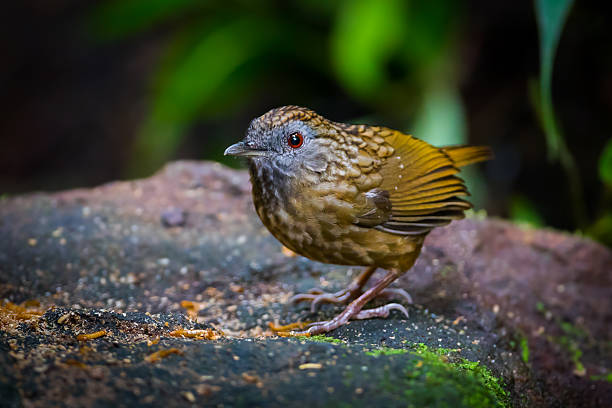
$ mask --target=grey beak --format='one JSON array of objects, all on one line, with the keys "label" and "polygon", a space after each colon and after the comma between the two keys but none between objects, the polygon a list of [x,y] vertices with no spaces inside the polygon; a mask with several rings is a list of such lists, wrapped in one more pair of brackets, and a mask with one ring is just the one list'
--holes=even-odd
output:
[{"label": "grey beak", "polygon": [[230,146],[225,150],[224,155],[249,157],[247,156],[265,156],[267,153],[267,151],[254,149],[248,146],[243,142],[239,142]]}]

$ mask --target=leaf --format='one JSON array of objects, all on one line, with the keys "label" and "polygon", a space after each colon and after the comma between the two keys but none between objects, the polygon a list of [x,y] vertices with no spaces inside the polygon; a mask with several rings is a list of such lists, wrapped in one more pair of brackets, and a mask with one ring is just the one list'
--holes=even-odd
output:
[{"label": "leaf", "polygon": [[[586,225],[587,216],[583,197],[582,186],[578,168],[571,152],[567,146],[559,128],[558,121],[555,115],[552,100],[552,75],[555,53],[563,27],[574,0],[535,0],[535,8],[540,40],[540,62],[541,68],[539,94],[539,105],[535,109],[545,133],[549,160],[559,160],[565,171],[568,181],[568,187],[570,192],[575,222],[580,226]],[[536,94],[532,91],[532,95]]]},{"label": "leaf", "polygon": [[115,0],[113,1],[104,1],[101,6],[94,9],[90,18],[89,25],[95,36],[100,39],[111,40],[145,30],[161,21],[170,19],[184,13],[190,9],[201,6],[197,1],[193,0]]},{"label": "leaf", "polygon": [[[452,0],[434,0],[430,1],[410,2],[408,27],[407,28],[405,52],[407,58],[414,67],[422,70],[429,71],[432,64],[439,64],[439,57],[446,58],[450,47],[456,46],[456,41],[462,32],[458,30],[465,8],[460,3]],[[438,69],[435,69],[433,75],[439,75]],[[449,72],[442,72],[446,76]]]},{"label": "leaf", "polygon": [[608,212],[600,217],[591,225],[587,231],[588,235],[608,246],[612,247],[612,212]]},{"label": "leaf", "polygon": [[540,39],[540,63],[541,67],[540,86],[540,111],[542,123],[545,132],[550,158],[557,159],[561,154],[560,150],[564,148],[564,142],[558,128],[553,109],[551,88],[554,59],[561,32],[574,0],[535,0],[535,4],[536,18],[538,26]]},{"label": "leaf", "polygon": [[612,137],[607,143],[602,152],[599,161],[599,174],[602,181],[604,183],[611,187],[612,187]]},{"label": "leaf", "polygon": [[200,37],[185,56],[178,58],[176,62],[160,80],[149,118],[143,124],[136,142],[136,153],[131,174],[141,174],[155,169],[164,162],[166,158],[176,150],[182,140],[185,129],[205,107],[212,109],[221,101],[225,101],[228,94],[236,91],[236,86],[246,86],[250,81],[244,80],[252,77],[252,73],[248,72],[237,75],[247,64],[273,46],[278,36],[274,24],[257,19],[245,17],[222,24],[206,35]]},{"label": "leaf", "polygon": [[544,225],[544,221],[535,206],[530,200],[523,196],[514,196],[511,201],[509,210],[511,219],[516,222],[525,223],[534,226],[540,226]]},{"label": "leaf", "polygon": [[400,0],[357,0],[344,2],[338,13],[331,39],[331,49],[333,62],[338,78],[348,90],[358,97],[367,98],[378,91],[385,84],[385,64],[390,55],[399,47],[406,30],[406,12]]},{"label": "leaf", "polygon": [[466,131],[465,114],[463,106],[458,90],[449,85],[434,84],[430,89],[426,90],[421,107],[414,124],[414,135],[436,146],[463,144],[466,142]]}]

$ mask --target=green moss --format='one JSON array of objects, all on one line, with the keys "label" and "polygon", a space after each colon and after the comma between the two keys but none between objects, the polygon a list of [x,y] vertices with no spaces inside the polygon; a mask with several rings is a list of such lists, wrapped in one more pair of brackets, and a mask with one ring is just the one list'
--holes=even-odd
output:
[{"label": "green moss", "polygon": [[409,352],[409,350],[403,349],[397,349],[385,347],[381,347],[383,348],[371,350],[366,352],[367,355],[373,356],[388,355],[405,354]]},{"label": "green moss", "polygon": [[521,356],[522,360],[525,364],[529,364],[529,359],[530,353],[529,346],[527,338],[522,331],[519,330],[516,335],[515,340],[511,339],[509,341],[509,345],[512,350],[520,351]]},{"label": "green moss", "polygon": [[483,209],[477,210],[470,209],[470,210],[465,211],[465,217],[469,219],[484,220],[486,219],[488,215],[486,210]]},{"label": "green moss", "polygon": [[585,374],[586,370],[581,360],[583,353],[580,347],[581,344],[584,345],[586,340],[590,338],[590,334],[585,330],[567,321],[563,321],[559,318],[551,314],[541,302],[536,303],[537,310],[545,315],[548,314],[554,318],[554,321],[557,325],[564,333],[564,335],[557,337],[551,336],[547,336],[547,340],[551,343],[557,344],[559,346],[565,351],[574,365],[574,374],[581,376]]},{"label": "green moss", "polygon": [[529,360],[529,356],[530,352],[527,339],[525,336],[522,336],[519,343],[521,350],[521,356],[524,363],[528,364]]},{"label": "green moss", "polygon": [[417,353],[432,353],[436,354],[440,356],[443,355],[447,355],[459,351],[459,349],[436,348],[431,348],[426,345],[423,343],[414,343],[413,346],[412,346]]},{"label": "green moss", "polygon": [[344,344],[344,341],[339,339],[328,336],[322,335],[316,335],[308,337],[304,337],[305,340],[308,340],[321,342],[325,342],[337,344]]},{"label": "green moss", "polygon": [[593,381],[606,381],[612,383],[612,373],[609,373],[605,375],[594,375],[590,376],[590,379]]},{"label": "green moss", "polygon": [[398,382],[396,375],[389,379],[384,380],[383,388],[395,394],[401,393],[408,407],[453,407],[457,406],[466,407],[508,407],[508,394],[503,388],[500,380],[496,377],[485,367],[478,362],[474,362],[455,356],[457,350],[440,348],[440,349],[429,348],[423,343],[413,344],[412,349],[400,349],[382,348],[367,352],[368,356],[384,356],[410,353],[411,357]]},{"label": "green moss", "polygon": [[569,336],[562,336],[551,340],[558,344],[567,351],[571,360],[574,365],[574,373],[577,375],[585,375],[586,370],[580,359],[583,353],[579,347],[578,342],[573,339]]},{"label": "green moss", "polygon": [[588,335],[586,331],[568,322],[560,322],[559,325],[560,327],[567,335],[572,337],[578,339],[586,338]]}]

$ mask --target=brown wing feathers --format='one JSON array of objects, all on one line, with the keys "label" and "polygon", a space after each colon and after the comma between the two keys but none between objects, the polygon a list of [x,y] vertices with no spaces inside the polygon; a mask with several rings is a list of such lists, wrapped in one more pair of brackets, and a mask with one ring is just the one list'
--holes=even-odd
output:
[{"label": "brown wing feathers", "polygon": [[449,146],[439,149],[448,155],[457,167],[462,167],[471,164],[492,159],[493,155],[489,147],[483,146]]},{"label": "brown wing feathers", "polygon": [[477,146],[458,146],[437,148],[425,142],[399,132],[394,132],[385,139],[394,149],[394,153],[380,169],[384,181],[381,188],[390,192],[391,214],[389,219],[377,228],[394,234],[409,235],[426,233],[435,227],[448,224],[451,220],[463,218],[465,210],[471,208],[471,204],[459,197],[469,195],[463,180],[456,176],[462,166],[490,159],[492,155],[489,148]]}]

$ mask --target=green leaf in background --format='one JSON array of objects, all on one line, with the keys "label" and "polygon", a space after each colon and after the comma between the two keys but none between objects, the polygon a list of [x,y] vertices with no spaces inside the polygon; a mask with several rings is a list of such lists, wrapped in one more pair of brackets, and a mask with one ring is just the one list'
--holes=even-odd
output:
[{"label": "green leaf in background", "polygon": [[261,19],[243,17],[220,25],[206,35],[199,35],[199,39],[187,54],[178,59],[175,66],[171,67],[160,79],[150,115],[142,127],[136,143],[136,151],[132,174],[147,172],[157,168],[175,151],[182,141],[185,130],[201,112],[204,105],[214,111],[214,105],[235,87],[234,74],[248,63],[274,44],[277,37],[274,24],[263,24]]},{"label": "green leaf in background", "polygon": [[[428,82],[432,81],[430,76],[437,76],[441,74],[445,77],[455,74],[455,72],[440,72],[440,59],[456,61],[456,57],[449,60],[449,48],[456,46],[456,40],[462,36],[459,29],[463,14],[458,2],[451,0],[431,0],[429,1],[416,1],[408,2],[408,14],[409,20],[407,24],[406,45],[404,52],[405,57],[415,69],[419,70],[420,80],[424,79]],[[429,68],[433,65],[438,65],[437,69],[433,71]]]},{"label": "green leaf in background", "polygon": [[525,223],[534,226],[541,226],[545,224],[541,216],[535,206],[530,200],[523,196],[516,196],[512,197],[509,210],[511,219],[516,222]]},{"label": "green leaf in background", "polygon": [[[436,146],[455,145],[465,144],[467,140],[467,130],[464,107],[458,89],[450,85],[445,85],[441,82],[437,82],[429,89],[425,91],[422,104],[414,125],[414,135]],[[481,173],[472,165],[461,170],[461,176],[466,182],[472,196],[470,200],[477,208],[483,207],[487,200],[487,194],[486,183]]]},{"label": "green leaf in background", "polygon": [[602,182],[612,188],[612,137],[607,143],[603,150],[599,160],[599,174]]},{"label": "green leaf in background", "polygon": [[602,196],[602,205],[603,211],[587,230],[587,234],[599,241],[607,245],[612,247],[612,159],[612,137],[606,144],[600,156],[598,166],[600,179],[604,185]]},{"label": "green leaf in background", "polygon": [[464,144],[466,140],[466,131],[465,114],[462,101],[459,94],[458,90],[451,86],[444,86],[437,84],[425,91],[422,104],[413,127],[415,136],[437,146]]},{"label": "green leaf in background", "polygon": [[540,43],[540,63],[541,69],[539,93],[531,92],[537,96],[537,103],[535,109],[546,137],[549,160],[559,160],[565,171],[568,183],[574,218],[577,225],[583,227],[588,223],[582,189],[582,184],[577,166],[571,152],[567,147],[554,112],[552,100],[552,75],[554,63],[554,59],[562,30],[574,0],[535,0],[535,13],[539,31]]},{"label": "green leaf in background", "polygon": [[201,4],[194,0],[112,0],[114,1],[104,2],[94,10],[89,25],[95,36],[100,39],[109,40],[118,38],[148,29],[157,23],[182,14],[191,9]]},{"label": "green leaf in background", "polygon": [[588,230],[588,235],[601,242],[611,247],[612,247],[612,211],[600,217],[592,224]]},{"label": "green leaf in background", "polygon": [[551,85],[555,54],[563,26],[566,20],[574,0],[535,0],[535,8],[540,38],[540,63],[541,67],[540,86],[540,111],[542,124],[546,135],[550,158],[557,159],[562,153],[564,142],[558,128],[553,109]]},{"label": "green leaf in background", "polygon": [[336,24],[331,39],[331,56],[338,78],[346,88],[356,96],[363,99],[373,96],[382,88],[386,81],[385,65],[388,58],[401,43],[406,31],[407,17],[403,2],[399,0],[356,0],[345,2],[338,11]]}]

